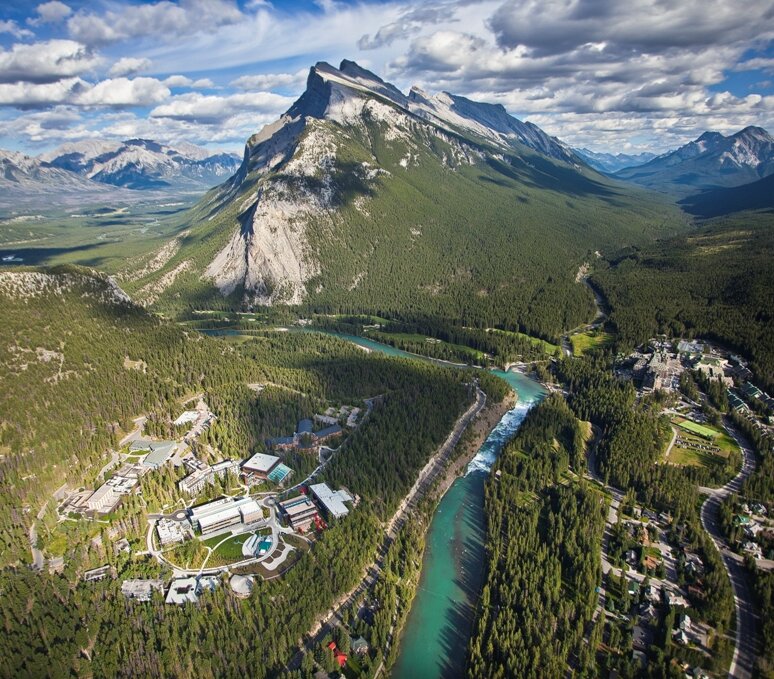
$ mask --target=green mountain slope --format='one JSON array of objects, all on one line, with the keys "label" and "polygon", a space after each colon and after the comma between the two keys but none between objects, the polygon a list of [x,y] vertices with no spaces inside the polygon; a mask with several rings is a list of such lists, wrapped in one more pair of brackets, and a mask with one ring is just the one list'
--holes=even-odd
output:
[{"label": "green mountain slope", "polygon": [[625,253],[612,260],[612,266],[593,275],[593,281],[600,286],[612,308],[610,319],[616,326],[624,343],[637,344],[661,332],[674,336],[694,335],[715,338],[741,351],[753,360],[750,365],[763,387],[774,388],[774,267],[774,231],[770,213],[743,212],[707,222],[698,232],[665,240],[653,246]]},{"label": "green mountain slope", "polygon": [[679,212],[656,201],[648,194],[610,180],[579,163],[562,161],[528,147],[526,141],[566,159],[575,158],[547,137],[532,141],[536,128],[517,133],[500,124],[497,131],[481,123],[494,117],[491,107],[477,111],[475,102],[444,97],[421,109],[373,75],[346,62],[341,72],[323,63],[311,70],[307,91],[284,117],[249,140],[242,168],[232,180],[210,193],[191,213],[173,257],[144,276],[135,273],[146,264],[135,263],[123,273],[122,284],[134,297],[170,314],[197,308],[248,308],[263,304],[292,304],[319,311],[361,311],[442,318],[471,325],[501,325],[554,339],[564,328],[577,326],[593,314],[591,296],[575,279],[578,268],[598,250],[608,251],[626,243],[641,243],[680,227]]},{"label": "green mountain slope", "polygon": [[774,174],[754,182],[736,187],[707,191],[680,201],[680,205],[688,212],[697,216],[706,218],[727,215],[745,210],[772,210],[774,206]]}]

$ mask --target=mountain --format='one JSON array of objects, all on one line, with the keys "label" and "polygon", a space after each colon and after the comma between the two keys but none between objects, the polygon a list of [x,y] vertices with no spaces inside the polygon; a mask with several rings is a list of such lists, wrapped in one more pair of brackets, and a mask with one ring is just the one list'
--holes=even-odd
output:
[{"label": "mountain", "polygon": [[774,173],[774,139],[765,129],[750,126],[728,137],[716,132],[706,132],[697,139],[672,152],[664,154],[639,167],[628,168],[616,173],[615,177],[637,183],[650,188],[684,196],[706,189],[737,186],[755,181]]},{"label": "mountain", "polygon": [[117,197],[126,198],[127,191],[112,188],[88,179],[66,169],[52,166],[36,158],[17,152],[0,150],[0,208],[14,208],[26,203],[44,202],[50,204],[52,198],[68,203],[79,204],[85,202],[107,201]]},{"label": "mountain", "polygon": [[233,177],[209,193],[183,218],[182,233],[158,252],[131,263],[122,274],[122,284],[137,299],[171,314],[193,308],[246,308],[270,304],[292,304],[329,312],[359,310],[450,319],[470,325],[520,327],[550,337],[594,314],[591,296],[576,280],[577,270],[595,251],[649,238],[675,227],[677,212],[643,192],[604,177],[581,162],[568,148],[539,129],[510,117],[500,108],[445,94],[432,97],[414,90],[408,95],[350,61],[343,61],[339,69],[320,62],[310,70],[306,90],[283,116],[248,139],[242,164]]},{"label": "mountain", "polygon": [[233,174],[239,166],[241,158],[233,154],[221,153],[213,154],[206,150],[187,143],[171,147],[152,140],[133,139],[120,142],[100,141],[85,141],[66,144],[53,151],[41,155],[40,159],[53,167],[65,169],[97,182],[134,189],[160,189],[171,187],[210,188]]},{"label": "mountain", "polygon": [[621,153],[616,154],[595,152],[585,148],[573,149],[577,155],[593,168],[604,173],[611,174],[626,168],[637,167],[642,165],[650,161],[656,157],[656,154],[645,152],[633,155]]},{"label": "mountain", "polygon": [[691,196],[680,201],[680,205],[689,213],[705,218],[726,215],[747,210],[774,210],[774,173],[762,179],[736,187],[710,190]]}]

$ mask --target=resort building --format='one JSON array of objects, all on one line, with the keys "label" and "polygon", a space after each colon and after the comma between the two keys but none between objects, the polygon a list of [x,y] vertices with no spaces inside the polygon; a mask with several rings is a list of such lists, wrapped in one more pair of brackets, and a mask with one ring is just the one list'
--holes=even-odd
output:
[{"label": "resort building", "polygon": [[103,513],[108,513],[113,510],[120,500],[122,496],[116,492],[114,487],[105,483],[86,500],[86,506],[88,510]]},{"label": "resort building", "polygon": [[142,464],[149,469],[156,469],[165,463],[173,454],[177,445],[176,441],[156,441],[140,439],[132,442],[130,449],[130,453],[149,451]]},{"label": "resort building", "polygon": [[329,488],[326,483],[319,483],[308,486],[310,491],[321,507],[326,516],[337,519],[345,516],[349,513],[349,509],[345,506],[344,502],[350,502],[354,499],[344,490],[334,491]]},{"label": "resort building", "polygon": [[121,589],[124,596],[128,599],[132,599],[143,602],[151,601],[153,590],[163,592],[164,584],[162,580],[150,579],[130,579],[122,582]]},{"label": "resort building", "polygon": [[208,535],[234,525],[255,523],[263,518],[263,510],[253,498],[246,497],[238,499],[226,498],[212,502],[190,510],[191,521],[194,527],[201,531],[202,535]]},{"label": "resort building", "polygon": [[257,453],[242,464],[242,471],[247,475],[253,475],[264,480],[279,462],[280,458],[276,456],[267,454]]},{"label": "resort building", "polygon": [[294,530],[301,532],[306,531],[318,515],[317,508],[307,496],[299,496],[279,503],[279,507],[282,512],[287,518]]}]

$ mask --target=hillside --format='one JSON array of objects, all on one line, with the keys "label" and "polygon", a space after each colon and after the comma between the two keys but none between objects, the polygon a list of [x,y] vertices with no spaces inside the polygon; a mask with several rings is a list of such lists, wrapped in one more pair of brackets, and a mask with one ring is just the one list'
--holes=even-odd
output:
[{"label": "hillside", "polygon": [[757,127],[748,127],[732,135],[726,136],[716,132],[706,132],[697,139],[672,152],[660,156],[643,165],[618,172],[615,176],[654,189],[682,197],[704,190],[722,187],[733,187],[752,182],[774,173],[774,138],[764,129]]},{"label": "hillside", "polygon": [[594,314],[590,293],[575,282],[577,270],[597,250],[607,251],[624,243],[640,243],[680,227],[679,213],[644,194],[608,179],[588,168],[565,146],[537,128],[508,116],[503,109],[444,94],[432,98],[415,90],[409,96],[348,60],[338,70],[322,62],[310,70],[306,92],[281,118],[248,140],[242,165],[233,178],[208,194],[192,212],[173,248],[176,254],[146,275],[137,275],[157,254],[137,262],[120,274],[124,285],[137,299],[169,314],[197,308],[250,308],[258,305],[291,304],[323,312],[358,310],[394,315],[444,318],[468,325],[499,325],[553,338],[565,328],[576,326]]},{"label": "hillside", "polygon": [[731,188],[710,190],[689,197],[680,201],[680,205],[688,212],[697,216],[707,218],[725,215],[746,210],[772,210],[774,206],[774,174],[754,182]]},{"label": "hillside", "polygon": [[765,213],[741,212],[706,222],[697,232],[665,240],[649,247],[625,252],[611,258],[610,267],[594,273],[592,280],[600,286],[612,308],[610,319],[616,326],[622,342],[634,346],[661,332],[676,337],[699,336],[717,339],[742,352],[751,359],[750,367],[756,375],[759,383],[769,389],[774,388],[774,338],[772,334],[774,302],[774,232],[771,227],[771,216]]}]

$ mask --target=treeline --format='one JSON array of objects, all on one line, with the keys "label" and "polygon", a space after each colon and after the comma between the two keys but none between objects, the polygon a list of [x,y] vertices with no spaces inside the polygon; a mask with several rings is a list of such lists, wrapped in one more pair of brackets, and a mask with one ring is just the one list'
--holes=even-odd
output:
[{"label": "treeline", "polygon": [[569,665],[581,673],[593,671],[596,643],[587,644],[584,639],[597,602],[596,588],[600,579],[600,550],[606,510],[602,496],[582,482],[571,480],[570,469],[582,474],[585,465],[583,439],[579,423],[564,401],[555,394],[529,412],[516,437],[505,447],[486,486],[485,504],[487,517],[488,574],[480,600],[480,610],[469,648],[468,677],[526,677],[561,676]]},{"label": "treeline", "polygon": [[771,331],[774,320],[774,233],[771,228],[770,215],[746,213],[742,216],[714,220],[697,232],[669,239],[647,248],[625,252],[612,262],[609,269],[596,272],[592,279],[599,285],[612,308],[610,319],[616,326],[621,340],[625,345],[635,346],[662,332],[675,337],[705,337],[721,341],[751,358],[750,367],[763,388],[774,389],[774,335]]}]

